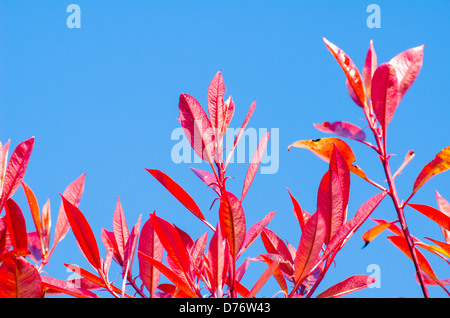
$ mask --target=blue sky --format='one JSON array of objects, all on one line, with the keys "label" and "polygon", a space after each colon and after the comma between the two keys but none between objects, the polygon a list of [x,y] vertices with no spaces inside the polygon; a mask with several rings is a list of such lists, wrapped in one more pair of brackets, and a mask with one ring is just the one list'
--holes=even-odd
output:
[{"label": "blue sky", "polygon": [[[400,165],[407,151],[414,148],[417,156],[397,180],[400,197],[407,198],[418,173],[440,150],[450,144],[448,129],[449,71],[448,57],[449,39],[448,13],[450,5],[447,1],[277,1],[81,1],[1,1],[0,8],[0,139],[3,144],[10,138],[13,147],[23,140],[36,135],[36,144],[25,180],[35,192],[41,206],[50,198],[54,223],[60,202],[59,194],[72,181],[86,171],[86,187],[80,208],[84,212],[100,242],[101,227],[112,230],[112,217],[117,199],[120,195],[130,229],[142,213],[144,222],[153,211],[197,238],[208,229],[180,205],[144,168],[160,169],[172,177],[191,194],[212,224],[217,223],[216,210],[207,211],[215,195],[188,168],[209,169],[205,164],[175,164],[170,152],[177,141],[171,140],[171,134],[177,127],[179,93],[190,93],[206,108],[206,92],[210,81],[217,71],[223,71],[227,95],[232,94],[237,109],[230,127],[236,128],[241,124],[252,101],[256,99],[258,105],[248,127],[279,129],[279,168],[276,174],[258,174],[244,202],[248,227],[272,211],[279,211],[269,227],[294,246],[298,245],[299,233],[286,187],[290,189],[305,210],[314,212],[318,185],[327,168],[325,163],[306,150],[294,149],[287,151],[287,146],[297,140],[326,137],[312,126],[314,122],[347,120],[364,127],[363,114],[347,95],[343,73],[322,42],[323,36],[346,51],[358,67],[362,68],[369,41],[373,40],[379,63],[385,62],[406,49],[425,44],[424,65],[418,79],[404,97],[389,128],[388,150],[397,155],[390,160],[394,169]],[[381,270],[381,287],[358,292],[354,297],[421,297],[420,286],[415,282],[413,264],[385,239],[385,233],[363,250],[361,235],[372,224],[369,220],[336,257],[336,267],[330,270],[317,292],[354,274],[367,274],[368,265],[377,264]],[[79,264],[88,268],[70,232],[55,252],[47,271],[52,277],[67,278],[63,262]],[[381,165],[372,150],[349,140],[356,156],[356,162],[373,180],[384,182]],[[413,202],[436,206],[434,190],[450,200],[449,173],[434,178],[415,195]],[[443,239],[437,226],[414,211],[407,210],[406,217],[414,236]],[[353,216],[359,206],[377,191],[353,175],[348,216]],[[227,183],[231,190],[240,193],[248,163],[231,165],[227,173],[234,178]],[[73,2],[81,7],[81,29],[68,29],[66,7]],[[367,28],[366,20],[370,14],[366,10],[370,3],[379,4],[381,11],[381,28]],[[386,199],[372,217],[394,220],[396,216],[390,201]],[[449,266],[431,254],[429,259],[440,279],[450,277]],[[250,287],[264,267],[254,263],[245,278]],[[273,281],[259,295],[270,297],[277,288]],[[259,240],[246,256],[253,256],[264,250]],[[430,295],[440,297],[446,295],[437,287],[430,287]],[[19,189],[15,197],[24,207],[23,194]]]}]

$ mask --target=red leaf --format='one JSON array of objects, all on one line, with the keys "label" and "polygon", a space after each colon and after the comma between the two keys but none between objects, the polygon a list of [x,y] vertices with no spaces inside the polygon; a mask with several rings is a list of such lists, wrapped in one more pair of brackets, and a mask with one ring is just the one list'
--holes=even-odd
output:
[{"label": "red leaf", "polygon": [[319,187],[317,203],[317,210],[320,210],[324,219],[326,227],[326,232],[324,241],[326,245],[340,229],[346,220],[346,214],[349,197],[350,187],[350,172],[347,164],[344,158],[335,146],[333,152],[329,165],[329,169],[322,179]]},{"label": "red leaf", "polygon": [[398,86],[398,101],[399,103],[403,96],[413,83],[417,77],[423,64],[423,51],[425,46],[423,45],[417,47],[409,49],[399,54],[391,59],[389,63],[395,67],[399,85]]},{"label": "red leaf", "polygon": [[5,205],[6,215],[5,215],[9,233],[11,240],[12,245],[15,249],[28,248],[28,239],[27,235],[26,222],[22,212],[20,208],[17,204],[13,199],[8,199]]},{"label": "red leaf", "polygon": [[41,226],[42,228],[40,217],[40,213],[38,203],[36,198],[33,192],[28,185],[26,185],[22,180],[22,187],[24,190],[30,209],[37,233],[39,238],[41,237]]},{"label": "red leaf", "polygon": [[113,232],[102,228],[101,239],[107,251],[111,249],[113,252],[113,258],[118,265],[122,266],[123,264],[123,257],[119,254],[118,249],[117,243]]},{"label": "red leaf", "polygon": [[[63,193],[63,195],[70,203],[76,207],[79,205],[82,195],[84,191],[85,177],[85,172],[67,187]],[[55,230],[54,244],[53,248],[64,238],[69,230],[70,226],[66,215],[64,211],[64,206],[62,202],[61,203],[59,213],[57,219]]]},{"label": "red leaf", "polygon": [[184,189],[180,186],[168,176],[162,172],[158,170],[150,169],[146,169],[149,173],[159,181],[174,197],[181,203],[192,213],[198,218],[204,222],[206,222],[206,220],[202,213],[200,209],[195,202]]},{"label": "red leaf", "polygon": [[326,133],[330,133],[338,135],[344,137],[360,141],[365,141],[366,135],[363,130],[357,126],[351,123],[342,121],[338,121],[331,123],[326,121],[321,124],[313,124],[319,130]]},{"label": "red leaf", "polygon": [[191,146],[199,157],[209,163],[213,163],[215,155],[215,139],[214,132],[209,119],[201,106],[195,98],[187,94],[181,94],[180,97],[179,104],[180,122],[189,141]]},{"label": "red leaf", "polygon": [[14,255],[5,259],[0,267],[0,298],[38,298],[42,297],[42,292],[41,279],[39,273],[33,265],[22,257]]},{"label": "red leaf", "polygon": [[282,258],[283,262],[280,263],[280,269],[289,276],[293,276],[293,269],[292,265],[294,262],[290,252],[288,248],[284,242],[272,231],[266,228],[261,234],[261,238],[264,245],[268,253],[278,255]]},{"label": "red leaf", "polygon": [[125,260],[124,253],[129,236],[129,231],[127,225],[126,220],[122,206],[119,198],[118,198],[115,210],[113,216],[113,230],[115,239],[117,246],[118,251],[122,259]]},{"label": "red leaf", "polygon": [[361,105],[366,105],[366,97],[364,89],[364,84],[361,76],[357,68],[353,62],[345,52],[332,43],[327,40],[328,39],[323,38],[326,46],[338,62],[347,77],[348,80]]},{"label": "red leaf", "polygon": [[139,269],[140,273],[139,275],[144,285],[150,293],[151,297],[153,296],[156,291],[159,282],[160,276],[160,271],[158,270],[152,265],[144,260],[142,254],[144,254],[159,262],[162,262],[163,256],[163,247],[154,229],[151,219],[148,219],[145,223],[142,228],[138,246],[138,253]]},{"label": "red leaf", "polygon": [[301,237],[294,262],[294,272],[296,282],[301,282],[310,272],[318,258],[325,240],[326,234],[326,225],[325,220],[320,211],[315,212],[307,222],[303,231]]},{"label": "red leaf", "polygon": [[97,243],[93,232],[86,219],[82,213],[77,207],[72,204],[61,194],[65,213],[67,217],[73,232],[82,251],[87,259],[94,268],[101,271],[102,266],[99,252]]},{"label": "red leaf", "polygon": [[[405,237],[401,236],[389,236],[388,239],[390,241],[407,256],[412,260],[412,257],[406,240]],[[418,262],[421,269],[423,271],[432,278],[436,280],[437,280],[437,278],[432,269],[430,265],[424,256],[419,250],[414,247],[416,255],[417,255]]]},{"label": "red leaf", "polygon": [[224,136],[228,128],[234,114],[235,108],[234,102],[231,95],[230,95],[228,99],[225,101],[224,106],[224,123],[222,129],[221,135]]},{"label": "red leaf", "polygon": [[224,113],[225,113],[223,100],[225,92],[225,86],[222,74],[219,70],[216,74],[210,83],[208,90],[207,96],[207,100],[208,110],[210,121],[212,126],[217,129],[216,138],[220,138],[219,134],[221,133],[224,123]]},{"label": "red leaf", "polygon": [[4,218],[0,218],[0,255],[6,252],[10,249],[12,245],[10,236],[7,230],[8,226],[7,227],[7,223],[5,220],[6,217],[2,217]]},{"label": "red leaf", "polygon": [[398,105],[398,100],[397,96],[398,92],[398,85],[395,68],[390,63],[382,63],[376,70],[373,76],[372,80],[371,93],[373,109],[377,119],[385,132],[389,123],[392,119],[395,111]]},{"label": "red leaf", "polygon": [[9,148],[10,142],[8,139],[8,142],[3,146],[0,141],[0,193],[2,193],[3,185],[6,171]]},{"label": "red leaf", "polygon": [[242,247],[238,254],[238,257],[257,239],[260,234],[266,227],[269,224],[276,212],[277,211],[273,211],[273,212],[268,213],[262,220],[254,224],[247,232],[245,236],[244,242]]},{"label": "red leaf", "polygon": [[174,226],[163,219],[159,217],[153,212],[150,216],[154,229],[164,248],[167,251],[168,255],[175,264],[183,273],[188,274],[190,270],[189,255],[177,230]]},{"label": "red leaf", "polygon": [[184,277],[179,276],[166,266],[164,264],[141,252],[138,253],[141,255],[143,261],[147,261],[153,266],[157,268],[162,274],[179,288],[183,292],[183,296],[194,298],[197,298],[197,296],[187,283]]},{"label": "red leaf", "polygon": [[15,192],[19,186],[25,174],[27,167],[34,145],[34,136],[26,141],[22,142],[15,148],[7,165],[5,175],[3,180],[1,197],[0,202],[0,211],[2,210],[5,203]]},{"label": "red leaf", "polygon": [[222,298],[222,290],[226,280],[225,277],[228,267],[227,257],[224,238],[222,236],[219,226],[217,226],[215,231],[210,242],[207,254],[209,279],[211,286],[211,292],[215,293],[214,296],[218,298]]},{"label": "red leaf", "polygon": [[230,252],[235,260],[237,255],[243,244],[245,238],[246,228],[245,215],[240,201],[235,195],[227,191],[222,194],[220,201],[219,214],[220,226],[222,231],[222,235],[226,238],[230,247]]},{"label": "red leaf", "polygon": [[299,222],[301,230],[303,230],[304,227],[306,222],[311,215],[307,212],[301,209],[301,208],[298,202],[288,189],[288,192],[290,196],[291,200],[293,204],[293,211],[295,215]]},{"label": "red leaf", "polygon": [[370,43],[362,73],[366,91],[367,95],[371,98],[371,88],[372,78],[375,71],[377,67],[377,58],[375,50],[373,45],[373,41],[371,39]]},{"label": "red leaf", "polygon": [[447,230],[450,230],[450,218],[449,216],[434,208],[426,205],[416,204],[409,204],[408,202],[408,205],[432,220]]},{"label": "red leaf", "polygon": [[348,294],[368,287],[376,281],[373,277],[366,275],[354,275],[335,285],[329,288],[316,297],[319,298],[337,298]]},{"label": "red leaf", "polygon": [[259,167],[262,158],[265,152],[268,141],[270,137],[270,132],[267,132],[261,139],[255,152],[249,165],[245,179],[241,197],[241,202],[242,202],[248,191]]}]

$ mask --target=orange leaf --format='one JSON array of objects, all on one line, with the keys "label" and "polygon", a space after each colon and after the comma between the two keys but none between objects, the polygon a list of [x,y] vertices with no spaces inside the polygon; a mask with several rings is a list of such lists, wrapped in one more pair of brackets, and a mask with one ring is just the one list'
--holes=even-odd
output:
[{"label": "orange leaf", "polygon": [[421,187],[431,178],[436,175],[449,169],[450,167],[450,146],[448,146],[435,156],[432,161],[427,164],[422,170],[415,181],[412,194],[413,194]]},{"label": "orange leaf", "polygon": [[292,147],[302,148],[307,149],[311,151],[317,156],[321,159],[328,163],[330,162],[332,156],[333,150],[333,145],[337,145],[336,146],[346,162],[347,162],[350,171],[356,175],[364,179],[368,179],[367,178],[363,170],[362,170],[357,166],[353,164],[356,159],[353,152],[348,144],[342,140],[338,138],[334,137],[329,137],[313,140],[301,140],[294,143],[288,146],[288,151]]}]

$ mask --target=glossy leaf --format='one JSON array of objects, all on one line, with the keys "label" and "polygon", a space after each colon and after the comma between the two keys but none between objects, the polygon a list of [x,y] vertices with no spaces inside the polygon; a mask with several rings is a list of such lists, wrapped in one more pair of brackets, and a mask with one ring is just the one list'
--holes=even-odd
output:
[{"label": "glossy leaf", "polygon": [[131,232],[127,240],[124,251],[124,262],[122,268],[122,277],[125,281],[127,274],[129,278],[132,279],[132,268],[134,257],[139,236],[141,220],[141,216],[140,214],[138,221],[133,227]]},{"label": "glossy leaf", "polygon": [[313,124],[317,129],[325,133],[329,133],[356,140],[361,141],[366,141],[366,135],[364,131],[359,127],[351,123],[343,121],[338,121],[331,123],[327,121],[320,124]]},{"label": "glossy leaf", "polygon": [[150,263],[144,260],[142,254],[148,255],[150,257],[159,262],[162,262],[163,256],[163,247],[154,229],[151,219],[148,219],[145,223],[142,228],[138,246],[138,253],[139,269],[140,273],[139,276],[142,281],[144,285],[150,293],[151,297],[155,294],[160,278],[160,271],[158,270]]},{"label": "glossy leaf", "polygon": [[373,41],[371,39],[368,51],[366,57],[362,72],[364,82],[367,95],[371,98],[371,89],[372,77],[377,67],[377,56],[373,45]]},{"label": "glossy leaf", "polygon": [[158,170],[150,169],[146,169],[149,173],[159,181],[174,197],[181,203],[192,213],[201,220],[205,222],[206,220],[198,206],[188,193],[180,186],[168,176],[164,173]]},{"label": "glossy leaf", "polygon": [[434,176],[440,173],[447,171],[450,167],[450,146],[448,146],[435,156],[432,161],[429,162],[422,170],[419,174],[414,183],[412,194],[413,194],[420,188],[429,180]]},{"label": "glossy leaf", "polygon": [[447,230],[450,230],[450,217],[444,213],[432,207],[426,205],[416,204],[412,204],[408,203],[408,205],[424,215],[438,224]]},{"label": "glossy leaf", "polygon": [[27,234],[26,221],[24,216],[20,208],[16,202],[12,199],[7,199],[5,206],[6,216],[5,214],[9,235],[11,240],[12,246],[16,249],[24,249],[28,248],[28,238]]},{"label": "glossy leaf", "polygon": [[395,69],[390,63],[382,63],[376,70],[373,76],[371,90],[372,106],[377,119],[385,133],[388,126],[394,115],[394,113],[398,105],[398,83]]},{"label": "glossy leaf", "polygon": [[423,58],[424,44],[407,50],[399,54],[390,60],[389,63],[394,66],[396,71],[399,85],[398,94],[399,103],[403,96],[413,83],[417,77],[423,64]]},{"label": "glossy leaf", "polygon": [[348,294],[368,287],[373,284],[377,280],[372,277],[367,275],[354,275],[335,285],[329,288],[316,297],[319,298],[336,298],[341,297]]},{"label": "glossy leaf", "polygon": [[357,166],[353,164],[356,159],[353,152],[346,142],[340,139],[335,137],[329,137],[313,140],[301,140],[294,143],[289,146],[288,151],[292,147],[307,149],[313,152],[317,156],[329,164],[333,151],[334,146],[336,146],[346,162],[347,162],[350,171],[356,175],[364,179],[367,179],[365,173]]},{"label": "glossy leaf", "polygon": [[8,142],[4,145],[3,146],[0,141],[0,145],[0,193],[2,193],[3,186],[6,170],[7,165],[8,161],[8,157],[10,141],[8,139]]},{"label": "glossy leaf", "polygon": [[193,97],[187,94],[181,94],[180,97],[179,104],[180,122],[184,130],[184,132],[196,154],[202,159],[209,163],[213,163],[215,154],[215,135],[210,120],[197,100]]},{"label": "glossy leaf", "polygon": [[[84,191],[85,182],[85,178],[86,174],[84,172],[83,174],[67,186],[67,187],[63,193],[63,195],[70,203],[76,207],[78,207],[79,204]],[[68,221],[67,217],[64,211],[64,205],[62,201],[61,204],[57,219],[55,230],[54,246],[60,242],[66,235],[70,229],[70,225]]]},{"label": "glossy leaf", "polygon": [[7,230],[8,226],[7,227],[6,217],[2,217],[1,219],[0,217],[0,255],[7,252],[11,247],[12,245],[10,236]]},{"label": "glossy leaf", "polygon": [[8,199],[12,197],[15,192],[20,185],[24,177],[28,164],[34,145],[34,137],[22,142],[15,148],[7,165],[2,186],[2,191],[0,201],[0,211],[2,210],[4,205]]},{"label": "glossy leaf", "polygon": [[230,249],[231,254],[235,259],[237,255],[243,244],[245,239],[246,227],[245,215],[240,201],[235,195],[227,191],[222,194],[220,201],[219,214],[220,225],[222,232],[223,236],[227,239]]},{"label": "glossy leaf", "polygon": [[262,137],[252,158],[247,171],[242,192],[241,198],[241,202],[242,202],[248,191],[253,181],[262,159],[266,149],[270,136],[270,131]]},{"label": "glossy leaf", "polygon": [[101,269],[102,265],[99,252],[97,243],[93,232],[82,212],[78,208],[72,204],[62,195],[61,195],[63,202],[64,210],[67,217],[70,225],[80,247],[83,253],[92,266],[96,269]]},{"label": "glossy leaf", "polygon": [[41,279],[39,274],[35,267],[23,257],[14,255],[6,258],[0,266],[0,298],[38,298],[42,297],[42,292]]},{"label": "glossy leaf", "polygon": [[224,136],[226,132],[233,117],[235,109],[235,105],[232,96],[230,95],[228,99],[225,101],[224,106],[224,122],[222,128],[221,136]]},{"label": "glossy leaf", "polygon": [[327,40],[328,39],[323,38],[326,46],[338,62],[345,74],[359,101],[362,106],[367,104],[363,80],[357,68],[353,62],[347,54],[341,49],[332,43]]}]

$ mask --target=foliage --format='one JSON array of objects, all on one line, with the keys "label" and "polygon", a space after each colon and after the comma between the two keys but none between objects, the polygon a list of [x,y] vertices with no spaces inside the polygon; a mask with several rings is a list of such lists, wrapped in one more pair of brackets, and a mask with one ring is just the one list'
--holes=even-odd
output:
[{"label": "foliage", "polygon": [[[40,209],[33,191],[23,180],[34,144],[34,137],[19,144],[8,161],[9,141],[0,147],[1,194],[0,209],[6,213],[0,220],[0,297],[40,297],[64,294],[84,298],[98,298],[98,289],[105,290],[115,297],[195,297],[231,297],[254,298],[272,275],[278,284],[282,295],[290,298],[311,297],[327,273],[337,254],[387,195],[391,198],[398,216],[394,221],[374,220],[377,224],[362,235],[366,244],[387,229],[395,234],[387,238],[414,262],[418,281],[426,297],[428,284],[437,284],[444,288],[445,281],[438,279],[418,246],[444,258],[450,257],[450,204],[436,192],[439,208],[410,203],[411,198],[430,178],[450,168],[450,148],[443,149],[419,174],[407,199],[400,202],[394,180],[415,155],[412,151],[408,153],[403,164],[396,173],[392,174],[386,145],[388,127],[403,96],[417,77],[422,66],[424,46],[413,48],[378,66],[375,51],[371,41],[361,74],[343,50],[324,38],[326,45],[345,73],[348,92],[365,116],[375,141],[370,144],[363,130],[354,124],[342,121],[314,125],[321,131],[360,142],[376,152],[382,164],[389,187],[385,188],[369,178],[363,170],[354,164],[355,156],[349,145],[342,139],[335,137],[293,142],[289,147],[308,149],[327,162],[329,168],[322,177],[317,194],[317,210],[312,214],[304,211],[292,193],[288,190],[294,214],[301,230],[296,248],[268,228],[277,211],[269,212],[259,221],[251,225],[247,224],[243,202],[254,180],[270,137],[270,132],[262,137],[250,163],[239,194],[230,192],[226,185],[228,179],[227,170],[230,160],[255,110],[256,100],[252,103],[228,154],[225,159],[224,136],[234,115],[235,105],[231,95],[225,100],[225,86],[221,71],[214,76],[207,90],[207,113],[193,96],[181,93],[179,100],[179,121],[195,153],[211,166],[209,171],[190,168],[216,195],[211,206],[217,209],[218,221],[216,225],[210,223],[192,197],[173,179],[162,171],[147,168],[148,173],[170,192],[184,207],[206,226],[207,232],[195,239],[186,232],[154,212],[147,216],[141,228],[142,215],[130,230],[119,198],[112,218],[113,230],[102,229],[101,238],[105,251],[102,258],[97,240],[85,216],[78,208],[84,190],[85,178],[84,174],[70,184],[61,195],[61,203],[51,244],[51,218],[49,201]],[[64,265],[82,277],[74,281],[48,277],[43,270],[58,244],[68,233],[71,228],[82,253],[94,270],[90,271],[72,264]],[[445,242],[428,238],[433,244],[427,244],[410,235],[404,215],[405,207],[410,207],[428,217],[442,228]],[[362,205],[350,219],[348,211],[350,187],[352,173],[381,190]],[[339,297],[370,286],[375,280],[371,276],[356,274],[322,292],[316,297]],[[12,197],[20,186],[24,191],[36,231],[28,231],[22,210]],[[252,262],[263,262],[268,266],[252,286],[244,286],[242,278]],[[259,238],[266,250],[255,256],[243,259],[244,252]],[[122,276],[118,283],[109,279],[112,260],[120,266]],[[137,255],[138,271],[133,265]],[[161,282],[162,275],[167,279],[167,283]]]}]

